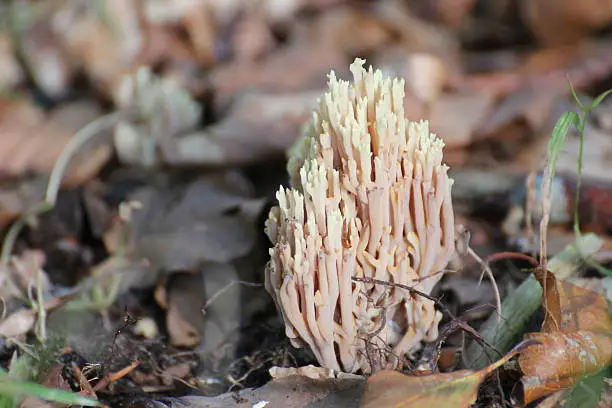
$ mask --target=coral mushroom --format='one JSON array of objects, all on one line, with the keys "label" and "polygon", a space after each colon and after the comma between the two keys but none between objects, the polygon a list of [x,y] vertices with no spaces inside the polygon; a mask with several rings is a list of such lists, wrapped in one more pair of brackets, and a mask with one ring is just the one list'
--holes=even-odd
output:
[{"label": "coral mushroom", "polygon": [[372,372],[374,360],[384,367],[395,365],[403,355],[419,348],[422,342],[436,339],[441,315],[431,300],[400,288],[353,280],[352,277],[370,278],[407,285],[428,294],[439,280],[454,250],[454,218],[451,196],[452,179],[448,177],[446,165],[442,164],[443,141],[430,132],[426,121],[410,122],[404,116],[404,80],[385,78],[380,70],[363,69],[364,60],[356,59],[350,68],[354,78],[354,84],[337,79],[333,70],[329,75],[329,89],[319,101],[318,109],[289,153],[288,169],[291,179],[291,188],[280,188],[277,194],[278,206],[271,208],[265,231],[274,245],[270,250],[271,259],[266,268],[266,288],[273,298],[285,324],[287,335],[295,347],[308,345],[322,366],[346,372]]}]

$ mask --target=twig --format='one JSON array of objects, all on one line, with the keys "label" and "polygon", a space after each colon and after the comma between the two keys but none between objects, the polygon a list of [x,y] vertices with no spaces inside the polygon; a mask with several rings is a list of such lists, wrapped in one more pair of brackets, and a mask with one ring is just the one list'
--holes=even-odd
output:
[{"label": "twig", "polygon": [[97,399],[96,393],[78,365],[74,361],[71,365],[72,370],[77,378],[79,382],[81,388],[81,392],[86,391],[87,396]]},{"label": "twig", "polygon": [[492,284],[496,303],[496,308],[498,321],[500,321],[502,314],[502,306],[500,293],[495,278],[491,269],[487,263],[483,261],[481,257],[469,246],[467,248],[468,254],[478,262],[482,266],[483,270],[480,277],[479,284],[482,279],[484,273],[486,273],[488,277]]},{"label": "twig", "polygon": [[141,363],[140,361],[136,360],[129,365],[120,370],[116,372],[105,375],[103,379],[97,384],[93,388],[94,391],[100,391],[111,383],[117,381],[131,373],[134,369],[138,367]]},{"label": "twig", "polygon": [[239,280],[234,280],[225,285],[224,287],[219,290],[212,296],[207,300],[204,306],[201,310],[202,314],[206,315],[206,309],[217,299],[225,293],[232,287],[237,284],[253,287],[262,287],[263,285],[262,283],[258,283]]},{"label": "twig", "polygon": [[353,276],[351,280],[366,283],[370,283],[392,287],[396,287],[407,290],[412,293],[423,297],[432,301],[452,318],[454,318],[453,313],[438,299],[434,297],[407,285],[385,281],[366,277],[365,278],[357,277]]}]

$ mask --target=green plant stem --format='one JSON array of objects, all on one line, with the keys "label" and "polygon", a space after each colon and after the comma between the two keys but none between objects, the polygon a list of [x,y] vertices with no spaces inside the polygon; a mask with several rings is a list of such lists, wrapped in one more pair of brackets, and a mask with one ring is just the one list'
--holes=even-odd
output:
[{"label": "green plant stem", "polygon": [[37,216],[53,209],[56,203],[58,194],[61,186],[61,181],[66,169],[75,153],[102,130],[115,124],[123,114],[120,112],[115,112],[96,119],[80,129],[66,145],[55,163],[49,178],[43,202],[31,208],[12,224],[4,240],[0,254],[0,265],[7,265],[17,238],[22,229],[31,218]]}]

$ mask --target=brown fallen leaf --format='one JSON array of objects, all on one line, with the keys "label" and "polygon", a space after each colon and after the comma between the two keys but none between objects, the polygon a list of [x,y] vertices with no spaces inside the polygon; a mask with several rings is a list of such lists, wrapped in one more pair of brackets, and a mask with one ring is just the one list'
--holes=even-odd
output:
[{"label": "brown fallen leaf", "polygon": [[462,370],[425,376],[408,376],[395,371],[380,371],[368,379],[364,395],[360,407],[365,408],[394,407],[433,406],[437,408],[451,408],[470,407],[476,400],[479,386],[486,377],[532,343],[531,341],[521,343],[501,359],[480,371]]},{"label": "brown fallen leaf", "polygon": [[176,273],[169,278],[168,287],[168,309],[166,315],[166,325],[170,338],[170,342],[173,346],[182,347],[194,347],[199,344],[201,335],[204,332],[202,324],[203,320],[201,310],[204,306],[203,297],[203,289],[202,278],[198,274]]},{"label": "brown fallen leaf", "polygon": [[[215,68],[211,72],[209,77],[215,94],[215,105],[217,110],[222,111],[239,91],[256,89],[266,93],[287,92],[292,92],[324,88],[326,81],[326,75],[334,68],[339,76],[345,77],[346,71],[344,57],[335,47],[317,43],[299,43],[290,45],[272,53],[260,62],[239,61]],[[287,75],[288,71],[292,75]]]},{"label": "brown fallen leaf", "polygon": [[[101,112],[97,106],[83,101],[64,104],[47,115],[28,101],[24,100],[0,101],[0,174],[4,177],[20,177],[28,173],[49,174],[53,168],[64,147],[82,127],[99,116]],[[73,157],[62,181],[65,186],[77,186],[93,177],[112,155],[112,149],[109,138],[99,135],[80,150]]]},{"label": "brown fallen leaf", "polygon": [[528,333],[524,339],[535,340],[540,343],[528,348],[519,356],[519,365],[524,375],[522,381],[525,403],[529,403],[539,398],[570,387],[577,383],[585,375],[593,374],[612,363],[612,317],[609,312],[607,300],[603,296],[565,281],[557,281],[552,273],[539,270],[536,276],[544,290],[543,297],[545,316],[541,333]]}]

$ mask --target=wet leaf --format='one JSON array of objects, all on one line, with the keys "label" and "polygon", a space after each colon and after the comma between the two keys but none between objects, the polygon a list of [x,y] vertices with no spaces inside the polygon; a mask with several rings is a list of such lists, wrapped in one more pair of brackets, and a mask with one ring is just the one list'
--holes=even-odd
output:
[{"label": "wet leaf", "polygon": [[568,388],[575,384],[585,375],[596,373],[603,367],[612,363],[612,331],[605,333],[599,333],[588,331],[579,331],[566,333],[531,333],[524,337],[542,343],[530,348],[521,354],[519,362],[524,375],[522,380],[524,392],[525,404],[553,392]]}]

